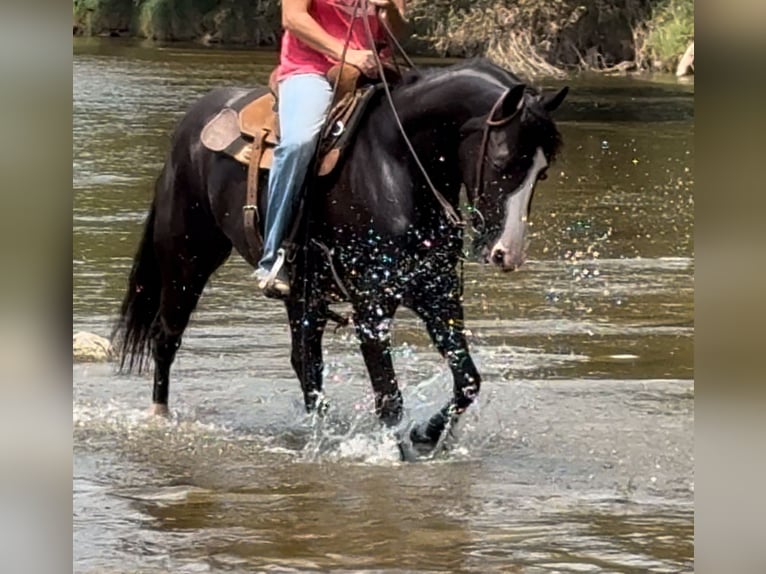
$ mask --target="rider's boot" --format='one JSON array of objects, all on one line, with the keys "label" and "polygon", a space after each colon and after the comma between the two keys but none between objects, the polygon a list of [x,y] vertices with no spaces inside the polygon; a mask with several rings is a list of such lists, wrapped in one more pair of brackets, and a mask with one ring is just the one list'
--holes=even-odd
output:
[{"label": "rider's boot", "polygon": [[277,256],[273,264],[270,269],[265,267],[259,266],[254,274],[258,280],[258,286],[266,297],[275,298],[286,298],[290,293],[290,283],[288,271],[286,267],[286,256],[284,248],[280,248],[277,252]]}]

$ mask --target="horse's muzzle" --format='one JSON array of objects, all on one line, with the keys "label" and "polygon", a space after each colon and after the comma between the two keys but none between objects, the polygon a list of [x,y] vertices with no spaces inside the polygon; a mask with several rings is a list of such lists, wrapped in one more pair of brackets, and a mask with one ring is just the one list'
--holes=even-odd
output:
[{"label": "horse's muzzle", "polygon": [[522,251],[517,251],[509,249],[498,243],[493,246],[491,250],[487,247],[483,249],[482,256],[484,263],[490,263],[498,267],[504,272],[508,272],[516,270],[525,262],[526,254]]}]

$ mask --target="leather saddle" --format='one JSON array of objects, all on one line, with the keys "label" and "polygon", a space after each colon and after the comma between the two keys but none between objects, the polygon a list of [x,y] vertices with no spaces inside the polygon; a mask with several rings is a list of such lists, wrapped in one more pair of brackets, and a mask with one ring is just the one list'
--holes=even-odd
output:
[{"label": "leather saddle", "polygon": [[[228,155],[248,167],[247,190],[247,199],[244,211],[246,236],[253,258],[257,258],[262,246],[262,240],[257,223],[259,219],[257,208],[261,175],[272,167],[274,149],[280,142],[277,92],[273,72],[269,82],[269,89],[261,88],[248,92],[216,114],[203,128],[200,138],[202,144],[210,150]],[[332,86],[337,82],[337,89],[319,141],[317,173],[320,177],[330,174],[337,165],[374,93],[381,87],[380,83],[368,79],[361,74],[358,69],[349,65],[336,65],[326,74]],[[397,71],[387,69],[387,77],[391,83],[398,79]]]}]

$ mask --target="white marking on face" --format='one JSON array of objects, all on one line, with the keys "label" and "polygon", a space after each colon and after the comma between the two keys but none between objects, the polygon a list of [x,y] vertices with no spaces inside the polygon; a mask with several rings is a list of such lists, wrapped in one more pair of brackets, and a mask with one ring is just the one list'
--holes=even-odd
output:
[{"label": "white marking on face", "polygon": [[529,211],[529,206],[538,175],[548,164],[542,149],[538,147],[531,166],[522,184],[513,192],[509,196],[505,204],[505,219],[502,233],[492,251],[500,250],[516,257],[521,255],[527,222],[527,215]]}]

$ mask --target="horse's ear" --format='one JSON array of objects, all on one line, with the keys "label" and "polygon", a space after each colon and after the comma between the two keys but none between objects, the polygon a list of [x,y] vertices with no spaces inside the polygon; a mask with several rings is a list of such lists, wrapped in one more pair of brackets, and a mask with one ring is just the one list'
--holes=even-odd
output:
[{"label": "horse's ear", "polygon": [[524,95],[527,86],[523,84],[518,84],[509,90],[509,91],[504,98],[501,107],[501,114],[497,114],[503,119],[513,116],[521,107]]},{"label": "horse's ear", "polygon": [[543,107],[546,111],[551,112],[555,111],[560,105],[563,101],[568,93],[570,87],[566,86],[560,90],[553,95],[543,94],[541,99]]}]

